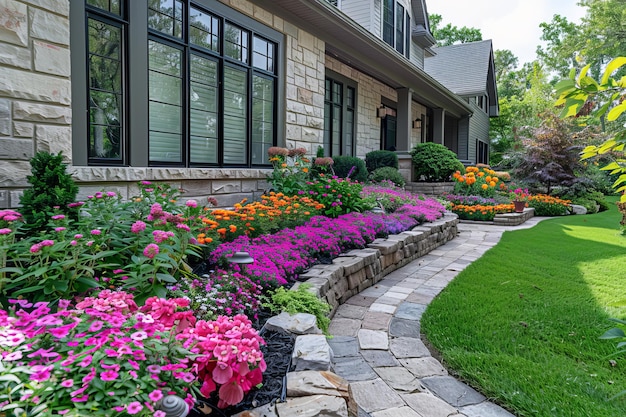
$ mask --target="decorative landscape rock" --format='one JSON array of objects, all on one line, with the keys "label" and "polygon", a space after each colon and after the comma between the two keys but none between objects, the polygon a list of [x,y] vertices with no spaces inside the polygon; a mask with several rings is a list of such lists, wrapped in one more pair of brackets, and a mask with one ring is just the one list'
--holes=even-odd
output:
[{"label": "decorative landscape rock", "polygon": [[348,413],[346,401],[340,397],[324,395],[311,396],[295,398],[290,398],[284,403],[280,403],[276,404],[276,410],[279,417],[348,417]]},{"label": "decorative landscape rock", "polygon": [[265,322],[265,327],[269,330],[277,331],[282,333],[289,334],[303,335],[306,334],[322,334],[322,331],[316,326],[316,318],[314,315],[305,313],[291,314],[283,312],[278,315],[272,317]]},{"label": "decorative landscape rock", "polygon": [[326,371],[330,370],[333,358],[332,351],[326,340],[326,337],[322,335],[300,335],[296,339],[292,356],[292,365],[295,371],[310,370]]},{"label": "decorative landscape rock", "polygon": [[343,378],[331,372],[325,371],[302,371],[300,372],[292,372],[287,375],[287,395],[290,397],[298,397],[316,395],[327,395],[348,398],[348,382]]}]

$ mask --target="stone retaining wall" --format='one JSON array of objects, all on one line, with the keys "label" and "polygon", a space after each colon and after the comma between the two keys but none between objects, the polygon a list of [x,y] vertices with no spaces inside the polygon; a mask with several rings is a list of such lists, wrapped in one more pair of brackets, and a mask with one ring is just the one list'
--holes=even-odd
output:
[{"label": "stone retaining wall", "polygon": [[523,223],[527,220],[534,216],[535,208],[525,208],[523,213],[511,213],[497,214],[494,218],[493,224],[503,226],[515,226],[519,225]]},{"label": "stone retaining wall", "polygon": [[416,194],[423,194],[429,196],[440,196],[444,193],[451,193],[454,189],[454,182],[437,182],[433,183],[425,182],[408,182],[405,186],[406,190]]},{"label": "stone retaining wall", "polygon": [[383,277],[451,240],[457,235],[457,226],[459,221],[457,215],[447,212],[443,217],[435,222],[427,223],[396,235],[391,235],[385,239],[377,239],[364,249],[358,249],[342,254],[329,265],[315,265],[309,271],[300,275],[299,279],[312,285],[312,290],[322,299],[328,302],[332,309],[329,316],[332,317],[338,306],[342,304],[351,297],[380,281]]}]

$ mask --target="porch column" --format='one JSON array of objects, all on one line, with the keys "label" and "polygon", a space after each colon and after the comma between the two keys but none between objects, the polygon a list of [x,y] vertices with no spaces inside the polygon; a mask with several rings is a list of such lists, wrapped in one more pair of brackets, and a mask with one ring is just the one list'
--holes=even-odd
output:
[{"label": "porch column", "polygon": [[411,143],[412,121],[412,90],[409,88],[399,88],[397,91],[397,120],[396,143],[398,152],[406,152],[410,150]]},{"label": "porch column", "polygon": [[441,108],[434,108],[433,111],[433,116],[432,120],[433,126],[433,142],[444,145],[445,119],[445,110]]}]

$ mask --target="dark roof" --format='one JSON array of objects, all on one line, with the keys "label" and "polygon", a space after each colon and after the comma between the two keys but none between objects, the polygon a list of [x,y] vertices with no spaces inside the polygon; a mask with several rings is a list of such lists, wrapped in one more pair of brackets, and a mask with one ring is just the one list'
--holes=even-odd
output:
[{"label": "dark roof", "polygon": [[426,72],[454,93],[463,96],[483,94],[487,92],[489,71],[492,65],[492,40],[474,42],[458,44],[442,47],[432,48],[436,55],[425,59],[424,68]]}]

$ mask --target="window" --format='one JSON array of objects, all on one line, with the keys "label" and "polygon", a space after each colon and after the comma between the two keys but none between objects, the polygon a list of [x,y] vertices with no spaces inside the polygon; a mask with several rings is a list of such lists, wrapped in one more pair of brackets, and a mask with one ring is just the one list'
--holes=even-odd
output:
[{"label": "window", "polygon": [[[72,18],[72,39],[84,39],[85,53],[73,55],[72,69],[80,68],[80,61],[89,63],[85,79],[86,89],[73,84],[75,138],[88,137],[87,144],[74,143],[74,160],[77,165],[95,164],[141,166],[248,166],[269,164],[267,149],[276,144],[282,117],[277,110],[284,100],[277,94],[284,81],[281,67],[283,35],[215,0],[86,0],[86,2],[71,2],[73,16],[84,15],[83,23]],[[81,121],[80,115],[87,113],[89,120]],[[87,109],[81,109],[81,102],[89,103]]]},{"label": "window", "polygon": [[382,0],[382,22],[383,40],[394,48],[400,53],[410,59],[410,45],[411,33],[410,18],[409,14],[402,5],[394,0]]},{"label": "window", "polygon": [[385,106],[386,110],[386,115],[381,120],[381,149],[385,150],[396,151],[397,149],[397,113],[396,109],[389,107]]},{"label": "window", "polygon": [[354,147],[356,120],[356,85],[353,81],[334,73],[326,77],[325,82],[325,101],[324,124],[324,146],[325,154],[329,156],[346,155],[354,156]]},{"label": "window", "polygon": [[[88,131],[89,129],[88,157],[93,160],[118,164],[122,163],[125,145],[125,137],[122,127],[126,119],[126,107],[124,101],[125,91],[124,50],[127,22],[124,18],[121,5],[117,2],[102,2],[106,4],[101,14],[87,13],[87,32],[86,37],[87,73]],[[89,0],[88,4],[101,3],[94,0]]]},{"label": "window", "polygon": [[476,139],[476,163],[487,164],[489,163],[489,144],[485,142],[478,139]]}]

